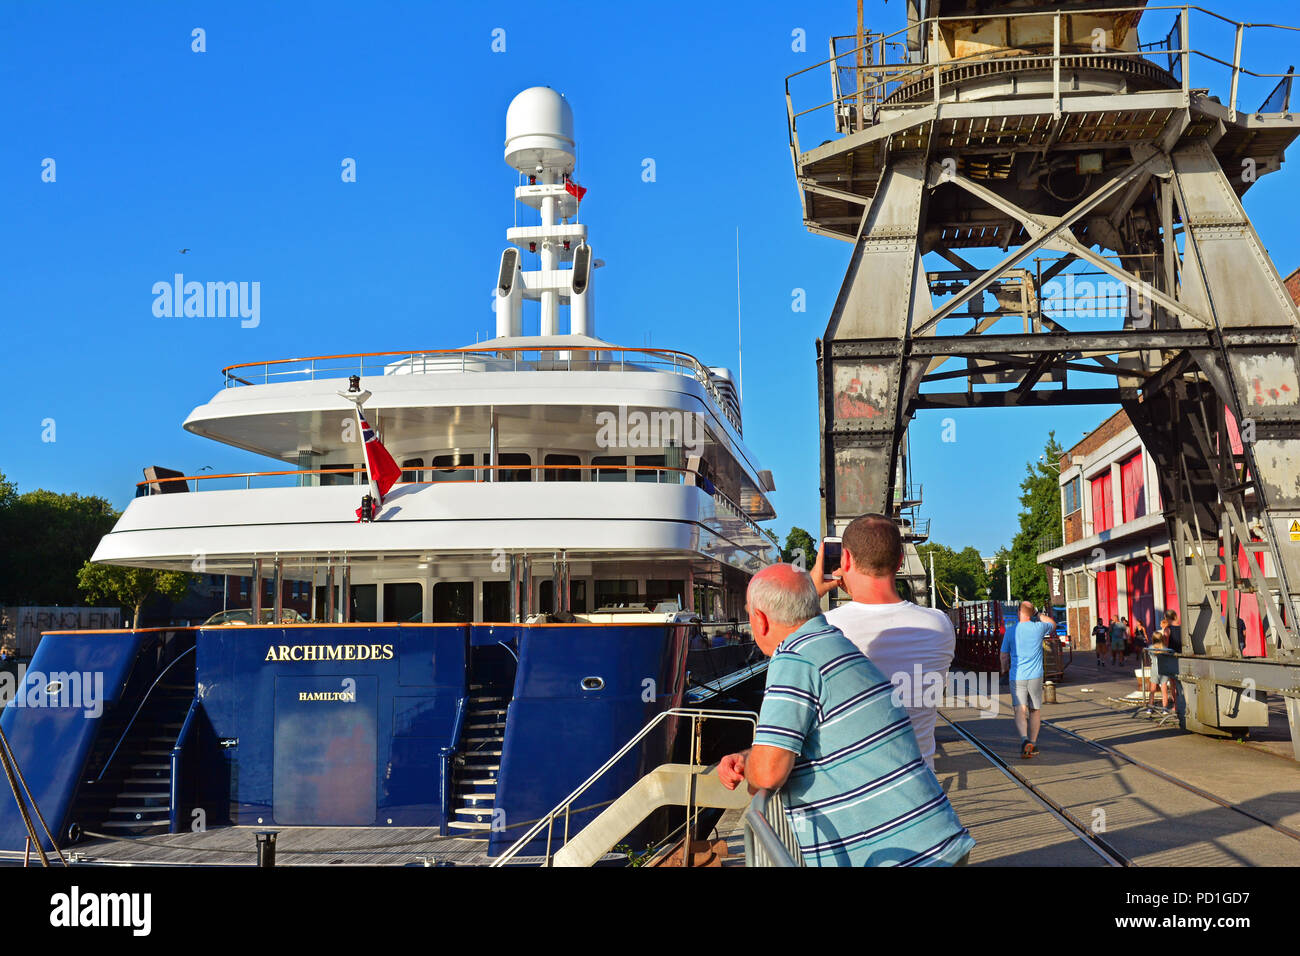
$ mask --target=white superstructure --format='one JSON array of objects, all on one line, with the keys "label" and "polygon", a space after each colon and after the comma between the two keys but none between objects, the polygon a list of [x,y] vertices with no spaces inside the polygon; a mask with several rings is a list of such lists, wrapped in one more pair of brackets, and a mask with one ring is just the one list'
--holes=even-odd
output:
[{"label": "white superstructure", "polygon": [[[317,357],[245,364],[225,369],[226,387],[190,414],[183,427],[196,434],[269,457],[277,464],[264,473],[198,477],[149,473],[136,498],[94,554],[95,561],[274,579],[310,586],[316,619],[512,620],[539,611],[593,612],[598,606],[675,601],[707,618],[739,617],[747,577],[777,556],[772,541],[754,522],[775,517],[767,496],[773,483],[743,443],[739,400],[729,370],[708,367],[683,352],[625,348],[595,337],[592,278],[595,267],[585,225],[576,222],[582,189],[571,180],[576,161],[572,111],[559,93],[541,86],[517,95],[507,114],[506,162],[522,176],[514,195],[540,221],[510,228],[497,275],[497,338],[459,349]],[[358,522],[354,514],[368,483],[354,411],[339,393],[354,375],[372,396],[364,404],[369,420],[404,473],[372,522]],[[525,303],[536,303],[539,335],[524,335]]]}]

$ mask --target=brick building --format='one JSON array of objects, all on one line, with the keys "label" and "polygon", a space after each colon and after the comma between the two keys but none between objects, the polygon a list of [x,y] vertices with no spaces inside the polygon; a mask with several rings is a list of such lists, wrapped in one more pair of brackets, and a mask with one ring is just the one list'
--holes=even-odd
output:
[{"label": "brick building", "polygon": [[[1077,649],[1094,647],[1091,631],[1097,621],[1121,617],[1142,622],[1150,633],[1166,609],[1178,611],[1178,593],[1155,468],[1126,413],[1122,409],[1109,417],[1061,457],[1062,542],[1039,555],[1038,562],[1063,571],[1068,627]],[[1263,656],[1265,623],[1252,593],[1238,595],[1239,641],[1245,656]],[[1300,304],[1300,272],[1298,268],[1283,281],[1293,300]],[[1274,573],[1269,556],[1259,552],[1254,556],[1266,577]],[[1248,555],[1239,547],[1236,570],[1244,577],[1248,574]],[[1241,454],[1240,438],[1229,413],[1231,440],[1234,454]],[[1219,594],[1220,612],[1226,615],[1226,598]],[[1221,564],[1215,576],[1222,581],[1225,571]]]},{"label": "brick building", "polygon": [[1159,619],[1166,609],[1178,610],[1176,583],[1154,465],[1125,412],[1116,412],[1064,454],[1060,461],[1060,484],[1062,499],[1062,544],[1040,555],[1038,562],[1062,569],[1064,576],[1068,631],[1078,649],[1093,647],[1091,632],[1095,623],[1121,617],[1140,623],[1150,632],[1158,628]]}]

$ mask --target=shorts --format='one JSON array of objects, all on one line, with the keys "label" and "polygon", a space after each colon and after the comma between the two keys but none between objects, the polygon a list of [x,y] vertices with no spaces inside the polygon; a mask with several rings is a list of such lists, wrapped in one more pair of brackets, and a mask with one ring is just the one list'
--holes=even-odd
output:
[{"label": "shorts", "polygon": [[1115,652],[1123,650],[1126,648],[1126,643],[1125,639],[1121,637],[1122,638],[1112,638],[1110,642],[1111,650]]},{"label": "shorts", "polygon": [[1027,706],[1032,710],[1041,710],[1042,703],[1044,679],[1040,677],[1030,680],[1013,680],[1012,685],[1012,700],[1013,706]]}]

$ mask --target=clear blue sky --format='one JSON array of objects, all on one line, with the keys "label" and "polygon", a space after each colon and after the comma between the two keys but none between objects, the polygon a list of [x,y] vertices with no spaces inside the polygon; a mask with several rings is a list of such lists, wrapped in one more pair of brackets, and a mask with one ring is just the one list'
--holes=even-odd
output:
[{"label": "clear blue sky", "polygon": [[[145,465],[224,472],[275,466],[181,431],[182,419],[220,387],[219,368],[237,362],[315,354],[459,346],[492,328],[489,295],[512,211],[514,175],[501,161],[505,106],[524,87],[545,83],[565,92],[574,108],[593,247],[609,266],[600,273],[597,332],[618,343],[682,348],[713,364],[736,365],[735,229],[742,243],[746,439],[777,480],[778,529],[818,527],[818,446],[814,348],[841,282],[851,247],[804,232],[787,143],[783,77],[825,58],[827,36],[854,30],[854,3],[572,3],[544,10],[523,4],[341,3],[5,3],[0,4],[0,281],[9,369],[0,439],[0,470],[22,488],[100,494],[124,508]],[[957,413],[958,442],[940,442],[941,413],[922,413],[913,427],[914,466],[938,540],[991,553],[1015,532],[1019,479],[1052,428],[1067,446],[1110,411],[1089,409]],[[151,286],[178,271],[193,279],[261,282],[261,325],[244,330],[235,319],[155,318]],[[1286,169],[1253,189],[1247,207],[1283,273],[1300,262],[1293,226],[1294,173]],[[1248,47],[1262,71],[1285,70],[1294,55],[1280,38]],[[1300,20],[1282,1],[1249,4],[1255,22]],[[897,29],[904,7],[868,2],[869,23]],[[340,182],[343,157],[357,160],[357,183]],[[807,312],[791,312],[792,290],[806,289]],[[57,182],[40,181],[44,158],[56,160]],[[190,51],[195,27],[206,30],[206,53]],[[506,52],[491,52],[493,28],[506,30]],[[794,29],[806,30],[808,53],[791,50]],[[656,160],[657,182],[641,181],[644,158]],[[54,419],[57,441],[42,442],[43,420]],[[823,70],[811,88],[830,94]]]}]

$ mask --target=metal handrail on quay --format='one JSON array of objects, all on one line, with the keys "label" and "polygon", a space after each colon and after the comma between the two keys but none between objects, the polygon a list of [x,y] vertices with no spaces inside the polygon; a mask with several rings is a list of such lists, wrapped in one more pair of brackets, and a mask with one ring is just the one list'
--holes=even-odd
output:
[{"label": "metal handrail on quay", "polygon": [[802,867],[806,864],[787,811],[781,791],[758,790],[742,816],[745,857],[747,867]]},{"label": "metal handrail on quay", "polygon": [[548,813],[542,817],[519,839],[491,863],[489,867],[500,867],[509,862],[545,829],[547,833],[546,868],[552,865],[554,854],[552,847],[556,821],[562,814],[564,822],[562,846],[568,842],[571,811],[574,801],[584,793],[662,722],[671,717],[689,717],[691,721],[691,739],[696,741],[700,720],[715,719],[747,722],[756,730],[758,716],[756,712],[693,708],[671,708],[658,714],[592,774]]}]

